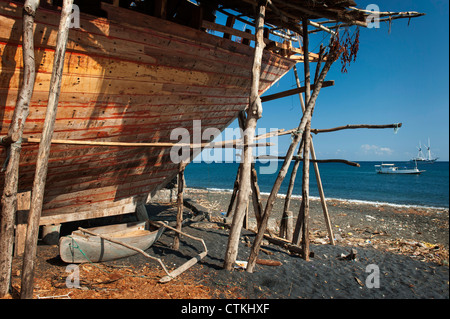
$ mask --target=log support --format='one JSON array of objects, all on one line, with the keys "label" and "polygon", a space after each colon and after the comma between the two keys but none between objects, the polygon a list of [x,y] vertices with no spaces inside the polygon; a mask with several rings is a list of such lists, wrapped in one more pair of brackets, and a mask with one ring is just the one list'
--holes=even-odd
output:
[{"label": "log support", "polygon": [[17,208],[17,197],[18,185],[19,163],[22,141],[22,137],[24,125],[29,113],[29,106],[34,87],[36,74],[35,68],[33,30],[34,24],[34,19],[40,0],[27,0],[24,5],[23,10],[23,42],[22,46],[23,54],[23,83],[21,87],[8,132],[8,136],[2,139],[2,143],[7,149],[8,156],[6,168],[3,193],[1,201],[2,208],[0,214],[0,298],[4,297],[9,291],[10,285],[14,236],[14,227]]},{"label": "log support", "polygon": [[[184,171],[187,163],[183,162],[179,163],[178,182],[177,206],[176,229],[181,233],[183,218],[183,212],[184,208],[183,201],[183,192],[185,180],[184,177]],[[180,241],[180,233],[176,233],[174,238],[173,247],[174,251],[179,249]]]},{"label": "log support", "polygon": [[33,186],[28,223],[22,274],[21,299],[31,299],[33,296],[34,267],[37,248],[37,243],[39,226],[39,222],[42,210],[43,201],[50,149],[61,86],[65,54],[69,31],[72,10],[73,0],[64,0],[61,14],[61,18],[58,33],[49,94],[47,109],[41,141],[39,148],[36,166],[36,171]]},{"label": "log support", "polygon": [[[258,5],[258,15],[256,18],[256,32],[255,51],[252,70],[252,79],[248,110],[247,111],[247,118],[245,123],[244,142],[245,145],[252,144],[258,119],[261,118],[262,112],[261,100],[259,96],[259,83],[260,79],[263,50],[265,46],[264,41],[264,22],[266,6],[266,1],[260,1]],[[251,147],[245,146],[243,150],[244,157],[242,167],[240,171],[239,186],[236,210],[233,219],[224,260],[224,268],[228,270],[232,270],[237,257],[239,240],[240,235],[250,193],[251,165],[253,157]]]},{"label": "log support", "polygon": [[[262,240],[267,227],[268,221],[271,213],[280,187],[286,175],[295,150],[299,143],[302,135],[305,131],[307,124],[311,119],[312,114],[316,101],[321,89],[326,76],[331,67],[332,64],[335,60],[335,53],[332,53],[332,58],[328,57],[324,66],[320,73],[314,90],[308,102],[298,128],[298,132],[294,137],[292,142],[287,152],[286,157],[280,169],[271,192],[268,198],[263,217],[254,242],[253,244],[248,262],[247,271],[251,273],[254,269]],[[309,61],[309,59],[306,55],[307,50],[305,48],[305,60]],[[309,254],[304,253],[309,259]]]}]

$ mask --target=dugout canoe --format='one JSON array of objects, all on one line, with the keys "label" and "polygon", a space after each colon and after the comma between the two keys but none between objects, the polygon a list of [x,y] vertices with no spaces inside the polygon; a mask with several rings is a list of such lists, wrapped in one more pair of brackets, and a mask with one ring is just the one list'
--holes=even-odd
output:
[{"label": "dugout canoe", "polygon": [[[217,128],[222,132],[248,104],[254,48],[250,46],[200,30],[126,9],[102,3],[107,18],[80,13],[80,27],[70,29],[60,96],[53,139],[68,140],[138,143],[175,143],[169,136],[174,128],[183,128],[192,133],[194,120],[201,120],[202,132],[208,128]],[[170,148],[131,147],[52,144],[51,149],[40,225],[44,225],[134,212],[138,204],[143,202],[177,175],[178,165],[170,160]],[[22,27],[22,2],[0,0],[0,136],[7,135],[20,87],[23,67],[21,43]],[[30,112],[24,128],[24,142],[28,138],[40,138],[44,121],[60,14],[56,9],[39,7],[35,20],[35,57],[37,69],[36,83],[30,106]],[[260,84],[260,95],[290,70],[296,61],[269,50],[264,50]],[[21,151],[19,177],[19,198],[26,198],[32,187],[39,144],[23,142]],[[0,147],[0,165],[4,165],[7,159],[5,148]],[[0,173],[0,193],[3,188],[4,173]],[[208,29],[216,24],[208,22]]]},{"label": "dugout canoe", "polygon": [[[62,261],[69,263],[100,262],[109,261],[134,255],[138,252],[119,244],[85,233],[80,230],[76,230],[69,236],[62,236],[59,241],[59,250]],[[158,228],[146,222],[135,222],[133,223],[127,223],[88,228],[88,231],[107,237],[144,251],[152,246],[160,237],[165,229],[164,225]]]}]

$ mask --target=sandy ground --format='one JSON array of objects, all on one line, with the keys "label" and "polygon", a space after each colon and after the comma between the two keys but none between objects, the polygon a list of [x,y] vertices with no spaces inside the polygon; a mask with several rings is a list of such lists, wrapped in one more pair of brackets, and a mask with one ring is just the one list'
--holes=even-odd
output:
[{"label": "sandy ground", "polygon": [[[204,211],[200,215],[186,207],[184,231],[194,236],[203,238],[208,248],[208,255],[187,271],[167,284],[159,284],[158,279],[165,274],[158,264],[139,254],[111,262],[98,264],[85,263],[79,266],[80,288],[67,288],[67,265],[60,260],[57,246],[39,245],[36,275],[35,298],[52,297],[56,296],[77,299],[161,298],[166,299],[235,299],[239,298],[262,299],[449,299],[448,238],[448,210],[383,206],[333,201],[327,202],[337,243],[335,247],[329,244],[320,202],[311,201],[311,249],[315,256],[308,262],[276,245],[265,243],[259,259],[278,261],[282,265],[276,266],[257,265],[252,274],[238,268],[231,272],[222,269],[223,259],[227,243],[229,230],[223,219],[221,212],[226,211],[231,194],[188,189],[185,196],[201,206]],[[203,251],[201,244],[183,236],[179,252],[172,249],[173,232],[167,230],[158,242],[146,251],[151,255],[160,258],[169,269],[174,269]],[[150,218],[172,222],[175,220],[176,208],[170,203],[156,203],[147,206]],[[243,229],[237,260],[245,261],[248,257],[255,234]],[[13,294],[9,298],[17,298],[20,285],[21,259],[15,257],[13,269]],[[68,225],[61,231],[69,233],[78,226],[89,227],[105,221],[90,221],[80,225]],[[274,211],[275,222],[280,215],[284,199],[280,198],[276,203]],[[201,216],[206,212],[212,222],[205,219],[191,221],[194,215]],[[356,259],[345,259],[352,249],[357,250]],[[294,200],[291,206],[293,212],[298,212],[299,200]],[[113,221],[118,223],[134,217],[127,215]]]}]

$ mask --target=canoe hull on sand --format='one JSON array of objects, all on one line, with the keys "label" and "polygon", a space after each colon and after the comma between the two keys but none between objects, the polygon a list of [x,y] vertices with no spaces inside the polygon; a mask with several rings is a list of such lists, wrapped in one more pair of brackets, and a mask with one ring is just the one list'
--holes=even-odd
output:
[{"label": "canoe hull on sand", "polygon": [[[78,230],[73,232],[70,236],[65,236],[60,238],[59,246],[61,259],[67,263],[100,262],[108,261],[131,256],[138,253],[136,251],[115,243],[108,241],[96,236],[88,235]],[[157,229],[149,229],[147,222],[136,222],[134,223],[128,223],[89,228],[88,230],[98,234],[103,235],[137,248],[145,250],[152,246],[160,237],[164,231],[165,227],[161,227]]]}]

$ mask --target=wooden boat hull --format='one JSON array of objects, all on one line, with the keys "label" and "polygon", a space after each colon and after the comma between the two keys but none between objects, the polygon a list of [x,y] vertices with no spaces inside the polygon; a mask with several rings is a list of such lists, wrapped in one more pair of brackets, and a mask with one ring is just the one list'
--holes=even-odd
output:
[{"label": "wooden boat hull", "polygon": [[[80,28],[70,30],[58,109],[53,138],[67,140],[92,140],[114,142],[179,142],[170,138],[171,131],[176,128],[185,128],[192,134],[194,120],[201,120],[202,131],[212,127],[223,131],[247,105],[250,88],[253,51],[252,47],[174,23],[120,8],[106,7],[108,19],[81,14]],[[170,160],[170,148],[116,147],[53,144],[51,148],[41,223],[50,224],[134,212],[137,204],[146,201],[148,195],[160,189],[177,174],[178,165]],[[23,66],[21,45],[22,23],[22,4],[0,0],[0,52],[2,60],[0,72],[0,135],[6,135],[10,124],[20,86]],[[24,137],[40,138],[46,110],[60,12],[39,8],[36,16],[35,35],[35,57],[37,69],[36,83],[30,106],[30,112],[25,124]],[[265,50],[262,65],[260,87],[261,94],[287,72],[296,62]],[[19,171],[19,192],[29,192],[32,187],[39,144],[23,143]],[[4,149],[0,147],[0,163],[4,163],[8,157]],[[2,191],[4,174],[0,173],[0,191]]]},{"label": "wooden boat hull", "polygon": [[400,169],[397,167],[393,166],[393,164],[385,164],[383,165],[375,165],[375,169],[378,174],[390,174],[411,175],[418,175],[424,172],[426,171],[424,170],[420,170],[416,168],[412,169]]},{"label": "wooden boat hull", "polygon": [[[61,237],[59,243],[60,256],[63,261],[67,263],[101,262],[113,260],[130,256],[137,254],[137,252],[124,246],[104,240],[98,237],[85,234],[80,231],[75,231],[69,236]],[[152,231],[148,230],[146,222],[139,222],[135,223],[130,223],[90,228],[89,230],[95,233],[109,237],[145,251],[158,240],[164,231],[164,226]]]},{"label": "wooden boat hull", "polygon": [[426,171],[422,170],[422,171],[409,170],[405,170],[405,171],[387,172],[376,172],[379,174],[390,174],[407,175],[418,175]]}]

